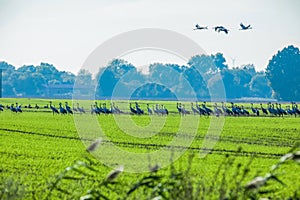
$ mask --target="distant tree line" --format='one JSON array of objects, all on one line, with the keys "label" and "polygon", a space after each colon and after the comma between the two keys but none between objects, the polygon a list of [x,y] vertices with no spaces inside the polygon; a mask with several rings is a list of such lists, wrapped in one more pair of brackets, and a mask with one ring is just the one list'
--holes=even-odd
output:
[{"label": "distant tree line", "polygon": [[114,59],[105,67],[101,68],[94,78],[90,72],[83,69],[79,71],[77,75],[64,71],[57,70],[53,65],[46,63],[42,63],[38,66],[26,65],[17,69],[13,66],[5,62],[0,62],[0,68],[4,68],[3,75],[3,96],[37,97],[54,98],[72,98],[74,82],[76,87],[80,87],[79,92],[81,96],[88,97],[94,95],[98,98],[109,98],[113,96],[115,98],[133,98],[142,99],[146,98],[157,99],[192,98],[204,99],[212,97],[221,98],[226,94],[226,98],[233,99],[246,97],[269,98],[273,97],[282,100],[300,100],[300,56],[299,49],[293,46],[289,46],[278,52],[270,61],[265,71],[256,71],[254,65],[249,64],[229,69],[223,54],[219,53],[212,55],[196,55],[191,58],[186,65],[154,63],[150,65],[148,73],[143,73],[134,66],[126,61],[121,59]]}]

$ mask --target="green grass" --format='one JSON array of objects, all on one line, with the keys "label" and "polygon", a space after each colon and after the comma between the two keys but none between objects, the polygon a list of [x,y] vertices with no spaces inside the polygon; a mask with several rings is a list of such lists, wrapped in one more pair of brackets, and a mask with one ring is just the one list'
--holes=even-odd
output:
[{"label": "green grass", "polygon": [[[165,151],[169,157],[161,158],[166,160],[186,150],[180,158],[174,162],[173,166],[178,170],[183,170],[192,165],[190,172],[192,178],[210,185],[220,164],[225,159],[225,155],[229,155],[235,159],[231,168],[226,170],[229,182],[236,172],[236,167],[239,163],[244,167],[250,167],[250,172],[241,184],[244,185],[258,175],[263,175],[267,173],[272,165],[278,162],[279,158],[290,150],[300,139],[300,134],[299,118],[286,116],[282,118],[268,117],[226,117],[224,126],[219,138],[215,135],[210,135],[209,141],[217,143],[205,158],[200,158],[200,152],[208,152],[201,146],[211,122],[215,124],[216,117],[199,117],[191,115],[182,117],[176,113],[176,102],[139,102],[145,110],[145,103],[162,103],[172,112],[168,117],[156,116],[150,117],[146,115],[141,116],[123,115],[114,116],[110,115],[93,116],[89,113],[82,115],[76,114],[72,116],[52,115],[49,109],[24,109],[23,113],[11,113],[8,109],[0,113],[0,152],[1,156],[0,165],[0,179],[2,187],[7,186],[12,182],[25,199],[44,198],[51,184],[58,174],[77,160],[81,160],[85,157],[91,158],[99,173],[83,180],[62,183],[62,187],[73,193],[68,195],[55,189],[51,198],[74,198],[83,195],[98,182],[104,179],[111,169],[95,159],[86,151],[86,147],[96,138],[101,137],[103,141],[99,148],[95,153],[107,162],[106,164],[113,167],[123,165],[132,164],[135,160],[127,161],[119,155],[114,155],[112,144],[124,151],[134,153],[154,153],[162,148],[167,147]],[[266,195],[279,198],[291,196],[300,186],[300,177],[296,176],[300,166],[293,164],[282,166],[279,173],[286,187],[276,182],[266,188],[277,191]],[[119,184],[113,187],[122,194],[122,188],[128,188],[145,174],[124,172],[118,179]],[[0,103],[5,105],[17,102],[23,105],[45,105],[50,103],[48,99],[1,99]],[[128,111],[128,101],[117,101],[117,105],[123,110]],[[79,101],[87,110],[93,101]],[[161,160],[146,161],[145,166],[161,163]],[[170,170],[170,165],[158,172],[162,174],[168,174]],[[113,198],[118,196],[115,192],[105,191],[105,194]],[[222,175],[216,180],[216,185],[222,185]],[[135,198],[141,197],[143,191],[134,192]],[[171,142],[175,139],[179,139],[175,149]],[[56,100],[52,103],[57,106],[59,102],[65,102],[65,100]],[[189,161],[189,157],[192,153],[194,157],[191,164]],[[180,125],[183,121],[185,124],[181,130]],[[253,158],[251,165],[246,164]],[[189,103],[185,103],[187,108],[189,109]],[[99,124],[103,132],[99,131]],[[195,127],[198,127],[194,136]],[[13,186],[8,187],[13,191]],[[191,144],[187,143],[191,140]]]}]

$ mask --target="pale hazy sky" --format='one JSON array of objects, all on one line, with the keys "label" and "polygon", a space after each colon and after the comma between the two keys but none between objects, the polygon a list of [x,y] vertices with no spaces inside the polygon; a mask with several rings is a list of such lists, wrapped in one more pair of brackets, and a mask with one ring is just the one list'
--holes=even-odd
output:
[{"label": "pale hazy sky", "polygon": [[[170,0],[88,0],[84,1],[72,0],[67,1],[55,0],[44,1],[34,0],[0,0],[0,61],[5,61],[17,67],[27,64],[37,65],[41,62],[48,62],[53,64],[58,68],[76,73],[90,53],[103,42],[114,36],[124,32],[142,28],[162,28],[175,31],[188,37],[196,42],[209,54],[219,52],[223,53],[229,65],[233,64],[232,59],[235,59],[235,66],[243,64],[253,63],[257,69],[264,69],[267,65],[268,61],[277,51],[290,44],[300,47],[300,1],[296,0],[189,0],[182,1]],[[196,23],[207,26],[223,25],[231,30],[229,34],[217,33],[212,30],[192,31]],[[183,64],[174,58],[166,56],[157,60],[153,57],[149,56],[155,62],[169,62]],[[240,22],[253,25],[253,29],[249,31],[238,31]],[[128,60],[136,65],[146,64],[133,56]]]}]

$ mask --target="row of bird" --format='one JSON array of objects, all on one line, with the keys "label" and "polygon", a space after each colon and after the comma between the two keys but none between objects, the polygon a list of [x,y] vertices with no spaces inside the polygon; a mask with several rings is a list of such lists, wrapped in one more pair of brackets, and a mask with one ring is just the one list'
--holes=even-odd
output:
[{"label": "row of bird", "polygon": [[[300,115],[300,110],[295,102],[292,102],[291,105],[286,105],[284,109],[280,103],[267,103],[267,107],[263,107],[263,103],[258,107],[254,107],[253,103],[251,103],[251,110],[247,110],[243,105],[238,105],[231,102],[229,107],[225,102],[221,102],[221,105],[218,105],[218,103],[214,103],[213,106],[207,106],[205,101],[200,104],[197,102],[192,102],[191,105],[190,110],[186,109],[184,104],[178,102],[176,106],[178,113],[182,115],[192,114],[205,115],[213,115],[218,116],[222,115],[227,116],[250,116],[251,114],[256,116],[265,115],[281,116],[288,115]],[[137,102],[129,103],[129,112],[125,112],[121,110],[116,106],[114,102],[110,104],[110,107],[108,108],[105,103],[96,103],[92,105],[90,110],[91,114],[123,114],[132,114],[141,115],[145,114],[152,115],[156,114],[159,115],[169,115],[169,110],[162,104],[156,104],[151,106],[147,103],[147,112],[145,112]],[[24,108],[33,109],[41,109],[39,108],[49,109],[50,108],[53,114],[70,114],[79,113],[81,114],[86,113],[85,109],[77,103],[77,107],[70,107],[66,101],[65,104],[59,103],[59,107],[57,109],[50,100],[50,106],[46,105],[41,107],[36,104],[34,107],[29,104],[28,106],[24,106]],[[22,113],[22,105],[17,103],[5,106],[0,104],[0,111],[2,111],[6,108],[16,113]]]},{"label": "row of bird", "polygon": [[291,103],[291,105],[287,105],[285,110],[281,105],[282,104],[278,103],[273,104],[270,102],[268,103],[266,108],[264,108],[261,102],[260,107],[254,107],[253,103],[251,103],[251,111],[245,109],[243,105],[238,105],[231,102],[231,106],[226,106],[226,103],[222,102],[220,107],[217,103],[214,104],[213,109],[210,108],[206,106],[206,102],[204,102],[200,107],[197,101],[195,104],[191,103],[191,111],[186,110],[184,106],[179,103],[177,103],[177,108],[179,113],[183,115],[192,113],[194,114],[205,115],[209,115],[213,114],[217,116],[223,115],[228,116],[250,116],[251,113],[256,116],[260,116],[261,114],[268,115],[278,116],[291,115],[300,115],[300,111],[297,104],[294,102]]},{"label": "row of bird", "polygon": [[[228,29],[223,26],[216,26],[211,28],[213,29],[217,32],[223,32],[227,34],[229,33],[229,29]],[[238,30],[247,30],[252,29],[251,25],[249,24],[250,25],[245,25],[242,23],[240,23],[240,27],[242,27]],[[198,24],[196,24],[194,29],[192,30],[207,30],[208,28],[208,26],[201,26]]]}]

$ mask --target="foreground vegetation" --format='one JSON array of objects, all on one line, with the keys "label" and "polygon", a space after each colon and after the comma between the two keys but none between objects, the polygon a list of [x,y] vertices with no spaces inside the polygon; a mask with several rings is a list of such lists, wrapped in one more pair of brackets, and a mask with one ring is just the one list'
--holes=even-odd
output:
[{"label": "foreground vegetation", "polygon": [[[1,163],[0,161],[1,198],[16,197],[14,198],[37,199],[75,199],[80,197],[89,198],[120,198],[141,199],[158,197],[172,199],[195,199],[238,198],[249,197],[294,198],[299,197],[300,181],[298,174],[297,153],[281,158],[290,151],[297,152],[300,148],[291,150],[300,138],[299,118],[291,117],[227,117],[220,138],[210,138],[216,141],[214,148],[205,158],[199,158],[199,152],[207,151],[201,147],[211,120],[216,117],[200,117],[199,126],[193,141],[183,155],[171,165],[160,170],[160,160],[148,160],[149,170],[143,174],[126,172],[126,163],[116,162],[113,158],[109,165],[115,168],[115,172],[122,171],[120,166],[124,166],[124,171],[116,177],[110,175],[112,169],[106,166],[99,160],[94,158],[85,148],[93,142],[94,136],[85,142],[81,140],[84,135],[78,134],[74,122],[74,115],[52,115],[49,109],[41,109],[37,111],[26,110],[22,113],[13,113],[8,110],[0,113],[1,122],[0,127]],[[102,115],[95,117],[105,133],[98,149],[109,149],[112,143],[122,149],[131,152],[153,152],[168,144],[176,135],[182,118],[177,114],[173,114],[176,110],[176,104],[172,102],[163,102],[172,112],[167,118],[163,127],[158,133],[148,138],[142,138],[134,137],[135,129],[131,127],[126,127],[131,134],[124,134],[124,130],[120,129],[113,115]],[[146,127],[151,121],[148,115],[142,116],[129,116],[132,121],[139,126]],[[45,105],[49,100],[30,99],[30,104]],[[76,114],[82,121],[91,119],[91,114],[87,113],[82,115]],[[1,104],[16,103],[16,99],[4,99]],[[252,180],[256,180],[259,185],[253,188],[249,184]],[[119,102],[121,109],[128,109],[128,104]],[[169,147],[170,155],[176,154],[177,149]],[[18,103],[28,104],[28,99],[18,99]],[[144,136],[151,135],[151,129],[145,129]],[[192,115],[184,117],[188,120],[192,120],[196,117]],[[120,119],[129,115],[120,115]],[[286,163],[283,165],[276,165],[276,163]],[[162,116],[154,116],[162,120]],[[60,101],[53,101],[56,105]],[[254,179],[259,176],[261,179]]]}]

